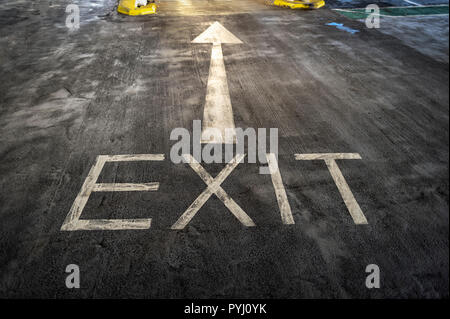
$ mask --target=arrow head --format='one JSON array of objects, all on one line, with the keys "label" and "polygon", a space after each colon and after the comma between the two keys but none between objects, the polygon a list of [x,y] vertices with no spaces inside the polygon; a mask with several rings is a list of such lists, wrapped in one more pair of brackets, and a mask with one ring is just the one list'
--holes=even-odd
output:
[{"label": "arrow head", "polygon": [[216,21],[207,29],[193,40],[191,43],[214,43],[235,44],[242,44],[242,41],[235,36],[218,22]]}]

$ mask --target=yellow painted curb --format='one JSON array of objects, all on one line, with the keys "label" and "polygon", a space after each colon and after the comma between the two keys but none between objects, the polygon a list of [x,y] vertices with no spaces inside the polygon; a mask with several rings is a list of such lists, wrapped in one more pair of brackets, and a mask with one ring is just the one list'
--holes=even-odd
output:
[{"label": "yellow painted curb", "polygon": [[322,0],[291,0],[293,1],[287,0],[274,0],[274,5],[284,7],[288,7],[292,9],[318,9],[324,6],[326,1]]},{"label": "yellow painted curb", "polygon": [[155,3],[150,3],[145,6],[137,7],[135,7],[135,0],[121,0],[118,6],[117,11],[120,13],[133,16],[142,15],[155,14],[156,12],[157,7]]}]

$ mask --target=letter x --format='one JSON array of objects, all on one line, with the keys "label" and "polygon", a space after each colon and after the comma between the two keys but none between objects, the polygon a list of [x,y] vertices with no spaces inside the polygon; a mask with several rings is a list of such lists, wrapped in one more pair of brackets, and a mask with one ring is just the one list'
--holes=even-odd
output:
[{"label": "letter x", "polygon": [[239,154],[227,164],[225,168],[214,178],[189,154],[184,154],[183,158],[202,179],[208,187],[201,193],[171,228],[172,229],[179,230],[184,228],[196,214],[199,210],[214,193],[240,222],[247,227],[256,226],[254,222],[230,196],[225,192],[221,186],[220,186],[223,182],[243,159],[246,156],[243,154]]}]

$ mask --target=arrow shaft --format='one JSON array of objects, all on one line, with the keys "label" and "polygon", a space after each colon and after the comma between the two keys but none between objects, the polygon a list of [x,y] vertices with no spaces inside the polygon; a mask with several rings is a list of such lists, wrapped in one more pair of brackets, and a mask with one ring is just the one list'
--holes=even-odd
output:
[{"label": "arrow shaft", "polygon": [[[202,143],[235,143],[235,125],[234,120],[226,73],[222,51],[221,43],[213,43],[211,54],[211,59],[207,86],[206,99],[204,109],[202,137],[205,132],[205,138],[202,138]],[[208,138],[207,134],[209,129],[215,129],[221,132],[221,138]],[[226,128],[229,130],[227,136],[225,133]]]}]

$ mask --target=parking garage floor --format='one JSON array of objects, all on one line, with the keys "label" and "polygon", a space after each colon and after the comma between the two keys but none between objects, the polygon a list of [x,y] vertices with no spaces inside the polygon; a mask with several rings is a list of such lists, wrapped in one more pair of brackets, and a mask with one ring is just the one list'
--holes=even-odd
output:
[{"label": "parking garage floor", "polygon": [[[160,0],[156,15],[132,17],[118,14],[116,0],[0,1],[0,283],[0,297],[119,298],[448,298],[449,290],[449,130],[448,0],[370,1],[331,0],[318,10],[294,10],[273,6],[270,0]],[[204,119],[205,109],[211,99],[213,105],[227,105],[236,128],[277,128],[278,174],[260,174],[261,164],[245,161],[232,167],[225,163],[200,163],[211,179],[199,167],[170,160],[175,141],[170,135],[179,127],[194,135],[195,121]],[[368,28],[363,18],[344,14],[373,3],[382,8],[447,6],[447,10],[423,14],[381,15],[379,28]],[[78,208],[79,220],[151,220],[151,226],[110,229],[107,222],[94,229],[60,229]],[[104,183],[87,195],[86,189],[99,155],[128,155],[105,163],[92,183]],[[68,264],[79,265],[81,289],[68,289],[65,284]],[[376,264],[381,273],[380,289],[366,288],[367,265]],[[75,3],[80,9],[79,29],[68,29],[66,7]],[[215,25],[222,38],[199,41],[192,41]],[[116,191],[124,183],[140,183],[148,187],[147,191]],[[176,230],[177,221],[193,206],[196,214]],[[230,167],[220,186],[212,182]],[[213,113],[212,123],[223,123],[222,114]],[[211,59],[223,62],[214,74]],[[238,214],[254,221],[251,227]],[[201,205],[197,200],[209,191]],[[337,157],[330,162],[324,154]],[[76,206],[86,198],[85,206]]]}]

